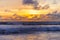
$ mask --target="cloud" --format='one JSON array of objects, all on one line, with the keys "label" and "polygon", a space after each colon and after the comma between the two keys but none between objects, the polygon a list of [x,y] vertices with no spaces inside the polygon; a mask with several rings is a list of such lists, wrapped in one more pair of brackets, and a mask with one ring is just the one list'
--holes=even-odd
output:
[{"label": "cloud", "polygon": [[34,3],[33,0],[23,0],[23,4],[33,4]]}]

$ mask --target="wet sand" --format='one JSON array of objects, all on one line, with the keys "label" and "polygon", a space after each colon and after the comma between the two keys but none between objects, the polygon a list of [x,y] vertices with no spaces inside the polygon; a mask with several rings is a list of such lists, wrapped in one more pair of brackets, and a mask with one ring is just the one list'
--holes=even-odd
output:
[{"label": "wet sand", "polygon": [[22,34],[10,35],[0,35],[0,40],[60,40],[60,32],[38,32],[40,33],[32,34],[23,34],[21,35]]}]

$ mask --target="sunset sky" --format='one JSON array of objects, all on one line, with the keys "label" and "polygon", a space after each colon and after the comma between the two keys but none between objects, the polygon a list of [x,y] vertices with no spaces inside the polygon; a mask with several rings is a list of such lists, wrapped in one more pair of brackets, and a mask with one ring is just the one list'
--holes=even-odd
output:
[{"label": "sunset sky", "polygon": [[[0,8],[12,8],[10,7],[19,8],[21,5],[21,1],[23,0],[0,0]],[[53,1],[54,0],[44,0],[46,2],[44,3],[49,3],[51,6]],[[60,0],[56,0],[57,4],[60,4]],[[40,1],[40,4],[43,0],[37,0]]]},{"label": "sunset sky", "polygon": [[[26,16],[27,17],[28,16],[28,18],[33,18],[31,17],[31,14],[36,14],[38,16],[39,14],[45,14],[45,15],[49,13],[52,13],[57,10],[58,12],[60,12],[60,0],[37,0],[38,3],[40,3],[38,4],[38,9],[39,7],[42,8],[40,10],[34,9],[34,6],[33,5],[26,5],[27,4],[23,5],[23,0],[0,0],[0,14],[2,16],[5,18],[6,17],[9,18],[11,16],[16,14],[20,16]],[[47,9],[45,7],[49,6]],[[31,0],[28,1],[28,4]],[[54,1],[57,3],[54,3]],[[47,4],[46,6],[45,4]],[[43,7],[45,8],[43,9]],[[5,13],[7,13],[6,15]],[[14,16],[13,18],[15,18]],[[42,6],[42,5],[44,5]],[[41,7],[40,6],[41,6]],[[39,17],[40,17],[40,16]]]}]

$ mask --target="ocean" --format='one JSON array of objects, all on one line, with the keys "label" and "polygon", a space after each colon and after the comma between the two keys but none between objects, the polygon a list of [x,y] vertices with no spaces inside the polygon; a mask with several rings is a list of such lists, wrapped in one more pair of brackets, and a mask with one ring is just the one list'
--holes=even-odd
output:
[{"label": "ocean", "polygon": [[[60,31],[55,31],[57,30],[53,31],[55,30],[49,31],[43,31],[45,30],[41,31],[37,32],[37,31],[34,33],[33,34],[34,30],[33,29],[32,33],[21,33],[17,34],[19,33],[13,34],[7,34],[9,35],[4,34],[0,34],[0,40],[60,40]],[[7,30],[8,29],[9,31],[9,28],[31,28],[31,27],[35,28],[44,27],[49,27],[47,28],[51,27],[52,28],[53,27],[60,28],[60,25],[1,25],[0,28],[3,29]],[[11,29],[11,31],[12,31],[12,30]]]}]

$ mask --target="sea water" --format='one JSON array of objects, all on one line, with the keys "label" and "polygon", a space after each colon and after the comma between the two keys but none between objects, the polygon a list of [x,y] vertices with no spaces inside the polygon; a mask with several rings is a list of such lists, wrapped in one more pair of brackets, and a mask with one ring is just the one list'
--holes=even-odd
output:
[{"label": "sea water", "polygon": [[[45,32],[43,31],[44,32],[41,31],[37,32],[36,30],[36,33],[26,34],[28,33],[22,34],[12,34],[4,35],[6,34],[2,35],[4,34],[0,35],[0,40],[60,40],[60,32],[58,31],[48,31],[50,32],[46,31]],[[29,27],[27,28],[32,27],[60,27],[60,25],[1,25],[0,28],[6,29],[11,28],[19,28],[20,27],[25,28]]]}]

